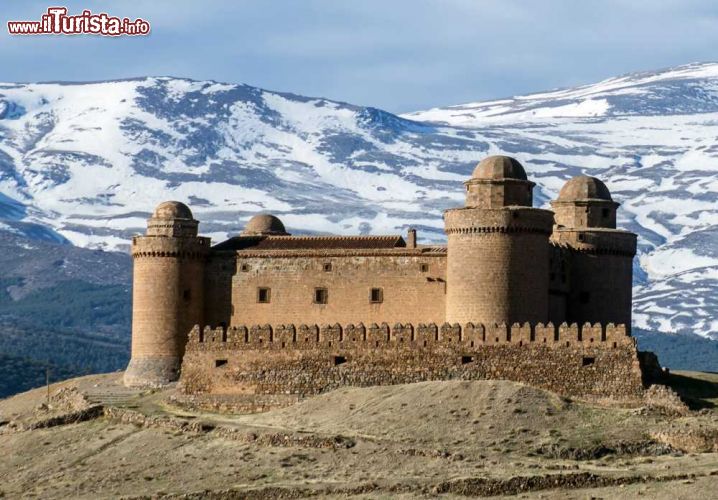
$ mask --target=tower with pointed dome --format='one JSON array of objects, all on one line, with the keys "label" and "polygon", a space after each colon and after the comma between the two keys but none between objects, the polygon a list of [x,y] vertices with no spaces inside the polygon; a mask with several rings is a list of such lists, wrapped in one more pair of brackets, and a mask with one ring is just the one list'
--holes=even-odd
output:
[{"label": "tower with pointed dome", "polygon": [[448,237],[447,268],[446,321],[450,323],[485,323],[544,322],[548,320],[549,237],[553,226],[553,212],[532,207],[532,191],[535,184],[528,180],[523,166],[515,159],[505,156],[490,156],[480,162],[473,172],[472,178],[465,182],[466,196],[466,207],[447,210],[444,215],[446,233]]},{"label": "tower with pointed dome", "polygon": [[134,236],[132,244],[133,278],[132,350],[130,362],[124,376],[124,383],[129,386],[156,386],[177,380],[188,332],[194,325],[203,323],[204,300],[204,275],[205,261],[210,245],[210,238],[198,237],[198,222],[185,204],[175,201],[163,202],[156,208],[148,222],[146,236]]}]

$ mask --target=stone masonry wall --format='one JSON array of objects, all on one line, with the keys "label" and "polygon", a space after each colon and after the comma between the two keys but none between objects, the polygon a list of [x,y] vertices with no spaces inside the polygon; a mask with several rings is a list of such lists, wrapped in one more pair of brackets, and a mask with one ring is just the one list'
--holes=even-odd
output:
[{"label": "stone masonry wall", "polygon": [[293,325],[238,327],[226,329],[194,328],[190,335],[183,363],[181,381],[186,392],[195,394],[240,395],[294,394],[301,397],[316,394],[342,386],[370,386],[453,379],[503,379],[522,382],[566,395],[631,399],[639,396],[643,389],[640,363],[634,338],[628,336],[624,325],[523,325],[452,325],[447,323],[440,326],[434,324],[358,325]]},{"label": "stone masonry wall", "polygon": [[[207,303],[206,323],[212,326],[275,323],[334,323],[399,321],[444,322],[446,287],[446,253],[421,253],[417,250],[413,256],[406,251],[407,255],[347,255],[329,252],[302,256],[248,256],[241,253],[225,257],[218,255],[212,257],[206,272]],[[324,289],[327,294],[326,303],[315,303],[315,289]],[[261,303],[258,299],[258,288],[269,289],[269,302]],[[380,290],[380,300],[372,301],[371,292],[372,288]]]}]

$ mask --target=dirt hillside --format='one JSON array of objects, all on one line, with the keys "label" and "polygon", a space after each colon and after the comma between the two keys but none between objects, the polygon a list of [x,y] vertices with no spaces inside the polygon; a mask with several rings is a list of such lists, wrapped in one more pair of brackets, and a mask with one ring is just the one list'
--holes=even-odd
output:
[{"label": "dirt hillside", "polygon": [[0,497],[75,498],[140,498],[159,497],[206,498],[287,498],[318,497],[397,498],[519,495],[524,498],[633,498],[641,494],[656,498],[710,498],[718,488],[718,374],[673,374],[672,383],[692,409],[681,411],[649,402],[641,408],[625,408],[572,401],[538,389],[506,381],[434,382],[371,388],[345,388],[310,399],[290,407],[261,414],[227,415],[186,410],[171,403],[175,389],[142,393],[122,389],[119,374],[86,377],[51,386],[49,401],[45,390],[34,390],[0,402],[0,474]]}]

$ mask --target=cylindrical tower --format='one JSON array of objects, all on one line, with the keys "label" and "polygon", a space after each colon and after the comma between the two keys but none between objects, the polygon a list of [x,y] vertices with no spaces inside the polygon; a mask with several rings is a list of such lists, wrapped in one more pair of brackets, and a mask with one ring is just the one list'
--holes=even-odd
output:
[{"label": "cylindrical tower", "polygon": [[634,233],[616,229],[616,211],[619,204],[613,201],[609,191],[603,182],[593,177],[579,176],[568,181],[560,191],[558,199],[552,202],[556,224],[550,241],[563,252],[569,265],[568,284],[565,300],[566,321],[580,324],[591,322],[625,324],[629,329],[631,324],[632,284],[632,262],[636,252],[637,238]]},{"label": "cylindrical tower", "polygon": [[188,333],[195,324],[203,325],[204,295],[204,267],[210,244],[210,239],[197,236],[198,223],[187,206],[179,202],[170,201],[158,205],[149,221],[146,236],[134,236],[132,246],[133,268],[133,303],[131,359],[123,377],[126,386],[158,386],[177,380]]},{"label": "cylindrical tower", "polygon": [[491,156],[480,162],[474,171],[471,179],[466,182],[466,207],[448,210],[444,213],[445,231],[448,236],[446,321],[453,323],[483,323],[546,322],[548,318],[549,240],[553,223],[552,211],[531,208],[534,183],[528,180],[524,168],[517,160],[504,156]]}]

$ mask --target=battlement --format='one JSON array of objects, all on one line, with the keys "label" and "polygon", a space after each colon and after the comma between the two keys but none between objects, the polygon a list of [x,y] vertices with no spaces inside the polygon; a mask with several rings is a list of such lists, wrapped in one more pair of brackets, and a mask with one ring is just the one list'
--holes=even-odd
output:
[{"label": "battlement", "polygon": [[518,381],[570,396],[638,398],[643,390],[643,374],[635,342],[624,325],[578,324],[448,324],[371,324],[367,326],[361,323],[344,325],[260,325],[217,328],[195,326],[190,333],[183,363],[181,380],[184,391],[195,394],[294,395],[302,397],[345,386],[363,386],[397,384],[434,380],[466,380],[499,379]]},{"label": "battlement", "polygon": [[635,346],[635,339],[631,337],[625,325],[603,324],[567,324],[555,325],[550,322],[546,324],[496,324],[488,325],[468,323],[464,325],[446,323],[439,325],[433,323],[416,325],[396,323],[392,326],[386,323],[335,325],[260,325],[211,328],[207,326],[202,331],[197,324],[189,334],[187,350],[226,349],[248,350],[253,349],[314,349],[318,348],[361,349],[390,348],[400,346],[420,349],[438,346],[449,346],[473,348],[503,345],[526,346],[538,345],[549,348],[590,346],[610,349],[622,346]]}]

